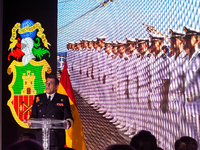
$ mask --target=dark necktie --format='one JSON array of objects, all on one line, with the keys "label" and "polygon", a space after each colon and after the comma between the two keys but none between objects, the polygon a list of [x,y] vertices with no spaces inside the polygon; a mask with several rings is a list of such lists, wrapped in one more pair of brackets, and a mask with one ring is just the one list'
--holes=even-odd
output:
[{"label": "dark necktie", "polygon": [[48,99],[48,103],[52,102],[51,101],[51,96],[49,96]]}]

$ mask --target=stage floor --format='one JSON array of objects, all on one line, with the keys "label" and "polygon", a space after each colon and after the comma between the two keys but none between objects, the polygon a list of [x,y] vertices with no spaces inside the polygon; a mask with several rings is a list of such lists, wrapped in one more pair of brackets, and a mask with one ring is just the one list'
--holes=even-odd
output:
[{"label": "stage floor", "polygon": [[80,116],[82,122],[83,130],[85,138],[87,149],[88,150],[103,150],[108,146],[112,144],[129,144],[131,139],[126,136],[116,128],[113,124],[108,121],[110,120],[103,117],[101,116],[104,115],[99,113],[95,110],[94,110],[92,106],[91,106],[81,97],[74,91],[74,93],[78,107]]}]

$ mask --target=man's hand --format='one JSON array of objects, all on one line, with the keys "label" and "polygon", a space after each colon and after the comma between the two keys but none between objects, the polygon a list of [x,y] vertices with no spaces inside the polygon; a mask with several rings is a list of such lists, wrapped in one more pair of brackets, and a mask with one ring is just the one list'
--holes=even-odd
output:
[{"label": "man's hand", "polygon": [[92,72],[91,77],[93,80],[94,78],[94,76]]},{"label": "man's hand", "polygon": [[152,109],[151,105],[151,101],[149,97],[148,100],[148,108],[151,109]]},{"label": "man's hand", "polygon": [[160,103],[160,107],[163,113],[165,113],[169,110],[168,101],[169,100],[164,100]]},{"label": "man's hand", "polygon": [[69,129],[70,125],[69,121],[67,120],[65,120],[64,125],[64,126],[66,130]]},{"label": "man's hand", "polygon": [[137,101],[139,104],[139,98],[137,93]]},{"label": "man's hand", "polygon": [[169,109],[168,102],[168,98],[169,88],[170,80],[169,79],[165,79],[163,80],[164,84],[163,89],[163,94],[162,92],[163,96],[163,99],[160,104],[160,107],[163,113],[166,113]]},{"label": "man's hand", "polygon": [[125,93],[124,93],[127,97],[129,100],[129,90],[127,89],[125,89]]},{"label": "man's hand", "polygon": [[26,120],[26,122],[30,128],[31,125],[31,121],[30,123],[29,120]]},{"label": "man's hand", "polygon": [[104,85],[106,82],[106,75],[104,75],[102,79]]}]

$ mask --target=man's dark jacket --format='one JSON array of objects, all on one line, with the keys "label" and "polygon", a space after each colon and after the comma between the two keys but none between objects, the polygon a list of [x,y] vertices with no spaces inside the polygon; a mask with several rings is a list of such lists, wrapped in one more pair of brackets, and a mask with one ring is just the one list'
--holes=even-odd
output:
[{"label": "man's dark jacket", "polygon": [[[73,122],[70,105],[69,101],[68,96],[55,93],[55,94],[51,102],[49,103],[47,99],[46,93],[37,95],[36,94],[33,104],[32,112],[30,118],[47,118],[63,120],[68,120]],[[51,146],[55,146],[60,145],[60,146],[65,145],[65,130],[63,129],[51,129],[50,132],[50,144]],[[42,130],[37,130],[36,137],[36,139],[42,143]]]}]

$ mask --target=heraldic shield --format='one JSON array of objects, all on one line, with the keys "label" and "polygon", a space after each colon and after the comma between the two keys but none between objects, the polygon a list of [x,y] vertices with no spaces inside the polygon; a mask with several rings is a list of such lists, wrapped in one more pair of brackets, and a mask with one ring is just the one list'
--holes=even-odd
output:
[{"label": "heraldic shield", "polygon": [[8,75],[9,75],[13,74],[13,78],[11,82],[8,86],[9,89],[11,93],[11,96],[7,103],[10,109],[15,120],[21,127],[25,128],[29,128],[28,124],[23,121],[25,119],[29,119],[30,115],[31,115],[32,105],[34,98],[36,94],[44,93],[45,91],[45,83],[46,81],[45,77],[45,73],[51,74],[51,68],[50,66],[45,59],[41,61],[35,61],[31,59],[29,63],[25,65],[21,62],[14,60],[12,62],[9,66],[7,70]]},{"label": "heraldic shield", "polygon": [[[10,61],[12,56],[15,60],[14,59],[7,69],[7,73],[10,75],[13,74],[13,78],[11,82],[8,86],[11,93],[11,96],[7,103],[10,109],[15,120],[20,126],[25,128],[29,128],[28,124],[23,121],[25,119],[29,119],[31,114],[32,106],[33,101],[36,94],[45,93],[45,84],[46,80],[45,77],[45,73],[51,74],[51,67],[44,58],[42,61],[42,57],[46,54],[50,57],[49,47],[51,44],[47,41],[46,36],[44,32],[44,28],[42,26],[39,22],[34,23],[31,19],[27,19],[20,23],[16,23],[11,31],[11,35],[10,42],[8,50],[11,51],[8,56],[8,61]],[[38,59],[41,61],[34,61]]]}]

